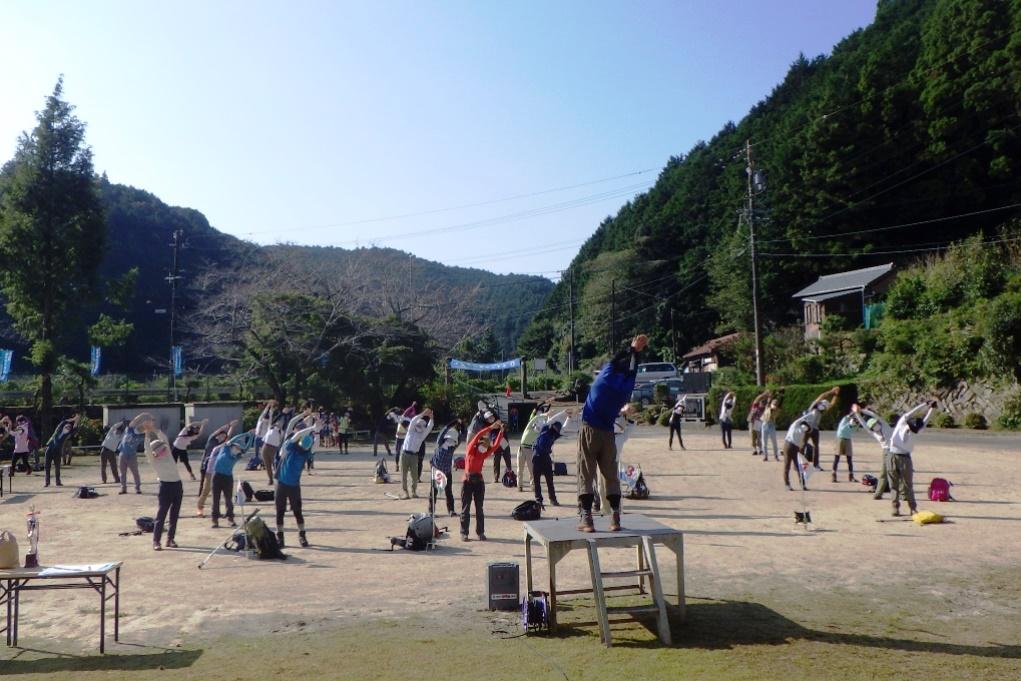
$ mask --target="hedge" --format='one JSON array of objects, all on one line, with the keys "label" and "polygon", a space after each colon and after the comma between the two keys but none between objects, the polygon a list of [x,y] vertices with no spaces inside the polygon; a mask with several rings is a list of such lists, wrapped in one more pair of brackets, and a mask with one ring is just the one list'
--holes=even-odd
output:
[{"label": "hedge", "polygon": [[[779,403],[779,412],[776,416],[775,422],[778,430],[786,429],[793,421],[797,419],[820,394],[838,385],[841,391],[836,398],[836,405],[825,412],[820,422],[820,428],[826,430],[834,429],[842,416],[849,413],[851,404],[857,401],[858,390],[856,383],[827,383],[829,384],[767,386]],[[737,397],[737,405],[733,413],[733,424],[736,429],[748,429],[747,419],[749,407],[756,396],[763,392],[763,388],[756,386],[730,386],[714,384],[709,391],[706,409],[707,424],[717,422],[722,397],[728,392],[733,391]]]}]

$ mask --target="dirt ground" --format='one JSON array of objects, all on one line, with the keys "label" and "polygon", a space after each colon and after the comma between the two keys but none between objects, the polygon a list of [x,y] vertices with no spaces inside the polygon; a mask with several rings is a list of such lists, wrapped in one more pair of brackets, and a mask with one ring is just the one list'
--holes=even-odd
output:
[{"label": "dirt ground", "polygon": [[[813,474],[807,495],[784,490],[780,463],[750,456],[746,432],[735,433],[735,449],[722,450],[717,431],[689,424],[685,431],[686,451],[667,451],[665,427],[641,426],[626,446],[621,460],[642,465],[652,493],[650,500],[625,502],[626,513],[644,513],[685,532],[686,586],[690,604],[688,623],[675,622],[676,645],[699,643],[714,649],[743,644],[779,644],[796,639],[816,644],[891,649],[914,660],[921,651],[943,658],[975,661],[981,678],[1021,676],[1021,503],[1021,437],[1005,435],[966,439],[950,432],[922,434],[916,452],[916,492],[921,507],[947,514],[947,524],[924,526],[890,518],[890,501],[874,501],[862,485],[848,482],[843,461],[837,484],[827,471]],[[185,504],[178,530],[179,550],[152,551],[150,536],[117,536],[134,528],[134,517],[155,514],[155,480],[142,459],[143,495],[118,495],[115,484],[99,485],[98,461],[82,457],[64,471],[64,487],[43,489],[41,475],[14,477],[14,493],[0,502],[0,526],[24,537],[24,514],[32,504],[41,514],[43,564],[74,564],[123,560],[121,644],[107,644],[112,655],[138,655],[141,648],[190,649],[202,643],[267,636],[338,637],[357,647],[368,631],[388,630],[398,637],[435,628],[443,633],[456,621],[477,633],[493,626],[516,634],[512,617],[483,612],[484,568],[491,561],[524,561],[521,526],[508,513],[528,495],[494,484],[487,485],[487,542],[460,542],[455,518],[443,518],[451,532],[435,553],[389,552],[387,536],[402,534],[408,513],[427,510],[425,499],[393,500],[383,493],[399,493],[399,484],[376,485],[371,478],[374,461],[370,449],[357,445],[347,457],[328,451],[318,453],[315,472],[302,483],[310,548],[296,548],[296,532],[288,532],[287,562],[258,562],[232,554],[217,556],[201,571],[196,566],[228,533],[195,516],[196,482],[185,481]],[[0,648],[0,674],[94,669],[98,608],[94,595],[80,591],[29,593],[22,602],[21,650]],[[562,505],[546,515],[574,518],[576,440],[569,436],[558,443],[555,457],[568,463],[569,476],[555,478]],[[577,551],[557,566],[560,588],[589,584],[587,560]],[[855,474],[878,473],[880,452],[870,437],[858,434],[855,440]],[[953,481],[954,503],[935,504],[924,497],[930,479],[937,475]],[[633,552],[607,550],[602,557],[605,569],[629,567]],[[599,650],[598,631],[592,627],[568,628],[586,649]],[[805,502],[816,524],[810,532],[794,524],[792,516]],[[28,667],[28,660],[46,660],[54,651],[82,663]],[[593,609],[574,606],[562,615],[563,623],[594,619]],[[104,495],[91,501],[72,498],[74,487],[92,484]],[[822,451],[827,470],[832,463],[833,433],[823,433]],[[268,486],[263,472],[241,472],[236,474],[261,489]],[[539,551],[537,586],[545,589],[545,563]],[[622,633],[654,646],[653,632]],[[670,575],[672,557],[660,550],[661,567]],[[272,527],[272,503],[257,505]],[[745,678],[739,668],[721,678]],[[570,671],[588,669],[582,657]],[[671,579],[664,580],[667,594],[675,592]]]}]

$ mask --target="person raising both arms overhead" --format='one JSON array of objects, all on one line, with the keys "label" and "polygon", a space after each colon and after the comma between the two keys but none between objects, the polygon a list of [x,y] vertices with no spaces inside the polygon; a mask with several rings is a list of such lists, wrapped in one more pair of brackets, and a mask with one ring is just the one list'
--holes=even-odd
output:
[{"label": "person raising both arms overhead", "polygon": [[190,465],[187,451],[193,441],[200,437],[209,419],[204,419],[198,422],[193,422],[181,429],[174,441],[172,447],[172,456],[175,463],[183,463],[192,481],[197,480]]},{"label": "person raising both arms overhead", "polygon": [[465,468],[461,496],[461,522],[460,532],[462,541],[468,541],[468,533],[471,522],[471,508],[474,503],[476,514],[476,533],[480,541],[486,541],[485,529],[484,504],[486,482],[482,474],[482,468],[486,458],[494,454],[501,448],[505,433],[503,424],[498,419],[492,424],[478,431],[470,441],[466,451]]},{"label": "person raising both arms overhead", "polygon": [[722,442],[725,449],[732,449],[733,417],[733,411],[737,404],[736,394],[731,391],[726,394],[721,402],[721,406],[719,418]]},{"label": "person raising both arms overhead", "polygon": [[303,548],[308,546],[305,523],[302,508],[300,481],[301,475],[306,466],[306,459],[312,456],[317,425],[313,424],[296,431],[285,441],[277,478],[275,494],[276,524],[276,536],[280,547],[284,547],[284,517],[288,503],[293,513],[299,534],[299,543]]}]

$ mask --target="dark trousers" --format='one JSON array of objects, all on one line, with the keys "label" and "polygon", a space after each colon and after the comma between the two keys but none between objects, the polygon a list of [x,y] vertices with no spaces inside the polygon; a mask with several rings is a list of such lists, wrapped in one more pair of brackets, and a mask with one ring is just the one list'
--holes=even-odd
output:
[{"label": "dark trousers", "polygon": [[[448,514],[454,514],[454,501],[452,485],[452,473],[451,469],[442,470],[448,479],[444,489]],[[431,489],[429,497],[429,508],[431,513],[435,513],[434,509],[437,496],[437,491],[435,481],[431,481]]]},{"label": "dark trousers", "polygon": [[349,445],[350,435],[347,433],[338,433],[338,453],[342,453],[345,454],[349,453],[348,449]]},{"label": "dark trousers", "polygon": [[13,455],[11,473],[13,474],[17,469],[17,464],[20,456],[26,473],[29,474],[32,472],[32,467],[29,462],[29,452],[16,453],[16,451]]},{"label": "dark trousers", "polygon": [[541,505],[544,501],[541,489],[541,479],[545,476],[548,493],[551,503],[557,503],[554,481],[553,470],[553,463],[552,458],[543,457],[541,458],[533,458],[532,463],[532,478],[534,497]]},{"label": "dark trousers", "polygon": [[815,454],[813,461],[813,464],[817,469],[822,470],[821,463],[820,435],[820,429],[813,429],[811,433],[812,450]]},{"label": "dark trousers", "polygon": [[476,533],[480,535],[484,534],[484,513],[483,508],[485,493],[485,483],[482,474],[472,474],[463,482],[461,494],[461,535],[468,535],[471,519],[471,507],[474,502],[476,516]]},{"label": "dark trousers", "polygon": [[384,446],[388,455],[392,454],[388,439],[386,435],[378,430],[376,430],[373,435],[373,456],[377,456],[379,444],[382,443]]},{"label": "dark trousers", "polygon": [[106,469],[108,465],[112,475],[114,483],[119,483],[120,479],[117,469],[117,452],[102,447],[100,454],[101,472],[101,479],[103,483],[107,483],[107,476]]},{"label": "dark trousers", "polygon": [[723,446],[726,448],[732,448],[732,434],[733,426],[731,421],[721,421],[720,425],[721,427],[721,434]]},{"label": "dark trousers", "polygon": [[284,517],[287,506],[289,504],[295,519],[299,531],[304,531],[304,517],[302,511],[302,502],[300,485],[290,485],[277,481],[276,485],[275,494],[276,523],[277,531],[282,531],[283,527]]},{"label": "dark trousers", "polygon": [[675,432],[680,447],[684,450],[684,446],[682,437],[680,420],[679,419],[675,422],[671,421],[670,426],[669,443],[668,447],[672,448]]},{"label": "dark trousers", "polygon": [[421,474],[422,472],[426,446],[424,439],[417,454],[417,471],[416,475],[418,480],[421,481]]},{"label": "dark trousers", "polygon": [[212,481],[213,509],[212,507],[212,520],[215,524],[220,517],[220,499],[221,495],[224,497],[226,510],[225,516],[230,521],[234,522],[233,483],[233,476],[230,476],[218,473],[214,473]]},{"label": "dark trousers", "polygon": [[172,448],[172,454],[175,462],[183,463],[190,476],[194,479],[194,474],[190,465],[187,450],[184,450],[176,448]]},{"label": "dark trousers", "polygon": [[45,457],[45,484],[50,485],[51,470],[51,466],[55,466],[55,479],[57,485],[62,485],[61,480],[60,473],[62,453],[60,449],[49,448],[46,452]]},{"label": "dark trousers", "polygon": [[790,482],[789,478],[790,470],[793,465],[803,488],[806,488],[798,465],[797,456],[799,449],[797,446],[785,440],[783,448],[784,458],[784,465],[783,476],[785,485],[790,487]]},{"label": "dark trousers", "polygon": [[[175,539],[177,523],[183,498],[183,484],[180,480],[175,482],[160,482],[158,493],[158,511],[155,519],[154,534],[154,543],[159,545],[164,529],[164,524],[167,523],[167,539],[169,543]],[[166,520],[169,512],[169,521]]]},{"label": "dark trousers", "polygon": [[514,470],[511,461],[510,449],[502,447],[493,457],[494,481],[498,483],[501,481],[501,463],[503,463],[507,470]]}]

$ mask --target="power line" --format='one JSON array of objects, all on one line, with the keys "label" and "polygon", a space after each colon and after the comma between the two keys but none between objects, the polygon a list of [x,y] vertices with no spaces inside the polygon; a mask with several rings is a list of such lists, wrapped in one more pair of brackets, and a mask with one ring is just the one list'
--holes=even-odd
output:
[{"label": "power line", "polygon": [[[817,258],[836,257],[849,258],[879,255],[892,255],[939,251],[947,249],[962,241],[955,241],[945,242],[941,245],[932,247],[874,251],[863,251],[855,253],[758,253],[765,257]],[[982,241],[982,245],[988,245],[1021,241],[1021,237],[1010,237],[1010,238]]]},{"label": "power line", "polygon": [[250,235],[313,230],[378,223],[436,214],[506,202],[550,194],[612,181],[620,179],[642,175],[657,169],[651,168],[585,182],[543,190],[448,207],[423,210],[387,216],[348,221],[318,226],[247,232],[241,234]]}]

